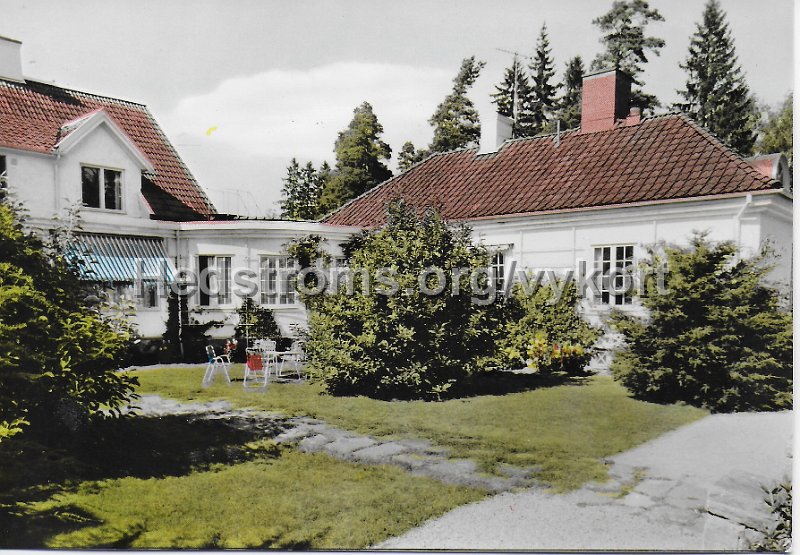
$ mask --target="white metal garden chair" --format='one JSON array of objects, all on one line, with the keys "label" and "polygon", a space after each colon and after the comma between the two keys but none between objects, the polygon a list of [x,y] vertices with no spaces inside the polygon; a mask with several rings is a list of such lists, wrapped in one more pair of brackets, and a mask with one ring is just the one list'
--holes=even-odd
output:
[{"label": "white metal garden chair", "polygon": [[206,351],[208,358],[208,362],[202,382],[203,386],[208,386],[212,384],[216,373],[222,373],[224,376],[227,383],[230,384],[231,382],[229,371],[231,365],[231,361],[229,355],[216,355],[213,346],[209,345],[206,347]]},{"label": "white metal garden chair", "polygon": [[270,372],[277,376],[278,372],[278,361],[277,344],[275,340],[263,339],[254,341],[254,349],[261,353],[264,367]]},{"label": "white metal garden chair", "polygon": [[287,373],[297,375],[298,379],[305,377],[305,373],[303,370],[306,360],[305,347],[304,343],[300,341],[296,341],[292,343],[291,350],[281,354],[281,360],[277,376],[282,377],[286,374],[284,371],[284,367],[287,363],[293,365],[293,371]]}]

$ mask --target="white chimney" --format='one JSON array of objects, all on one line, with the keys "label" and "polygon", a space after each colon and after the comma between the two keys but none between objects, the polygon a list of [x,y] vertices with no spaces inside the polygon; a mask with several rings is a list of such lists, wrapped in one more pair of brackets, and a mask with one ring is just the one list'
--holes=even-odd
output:
[{"label": "white chimney", "polygon": [[22,71],[21,54],[21,49],[22,43],[16,40],[0,36],[0,79],[2,79],[19,82],[24,82]]},{"label": "white chimney", "polygon": [[502,146],[504,142],[512,138],[513,130],[513,119],[497,113],[496,142],[496,146],[498,150]]}]

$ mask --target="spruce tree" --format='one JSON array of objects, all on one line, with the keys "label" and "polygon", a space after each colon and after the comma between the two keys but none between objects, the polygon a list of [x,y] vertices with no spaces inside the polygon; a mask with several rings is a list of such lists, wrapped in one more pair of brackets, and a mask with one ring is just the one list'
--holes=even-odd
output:
[{"label": "spruce tree", "polygon": [[369,103],[364,102],[354,110],[354,116],[347,129],[340,132],[335,144],[336,168],[331,177],[325,184],[321,195],[320,206],[321,213],[332,211],[391,177],[392,173],[386,164],[391,155],[391,147],[381,139],[383,128]]},{"label": "spruce tree", "polygon": [[[591,70],[600,70],[614,68],[623,70],[633,78],[638,85],[643,85],[640,75],[643,70],[642,64],[647,63],[647,51],[658,55],[665,44],[664,39],[645,35],[645,28],[650,22],[664,21],[663,17],[657,9],[651,9],[646,0],[623,0],[614,2],[610,11],[592,21],[604,35],[599,39],[605,50],[598,54],[591,65]],[[656,96],[643,92],[640,86],[631,91],[631,104],[646,110],[660,105]]]},{"label": "spruce tree", "polygon": [[732,37],[723,11],[716,0],[710,0],[705,7],[703,18],[691,40],[688,58],[681,66],[688,74],[686,88],[677,92],[685,100],[675,106],[713,133],[729,146],[742,154],[751,154],[755,142],[758,117],[756,106],[738,62]]},{"label": "spruce tree", "polygon": [[564,92],[558,103],[559,111],[559,118],[562,123],[562,127],[566,129],[571,129],[579,127],[581,123],[581,98],[583,78],[585,71],[582,58],[579,56],[575,56],[567,62],[565,71],[563,84]]},{"label": "spruce tree", "polygon": [[519,56],[515,54],[511,66],[505,70],[503,82],[495,87],[496,92],[491,95],[492,101],[497,107],[497,113],[508,118],[512,119],[512,137],[525,136],[520,134],[520,121],[524,126],[530,124],[531,119],[530,108],[533,103],[531,96],[532,91],[526,69],[519,60]]},{"label": "spruce tree", "polygon": [[558,86],[550,82],[555,74],[554,64],[549,43],[546,24],[541,29],[536,46],[536,51],[529,67],[531,74],[531,92],[523,101],[523,109],[517,122],[518,136],[527,137],[534,136],[547,130],[547,124],[556,105],[556,93]]},{"label": "spruce tree", "polygon": [[308,220],[315,219],[319,213],[319,204],[322,187],[319,176],[310,161],[302,168],[294,157],[287,169],[287,176],[283,179],[284,183],[282,193],[283,197],[280,203],[282,211],[281,218],[292,220]]},{"label": "spruce tree", "polygon": [[463,60],[459,71],[453,82],[453,90],[439,105],[429,121],[434,129],[434,136],[429,150],[433,152],[446,152],[462,148],[475,147],[480,144],[480,124],[479,115],[472,102],[467,96],[467,91],[473,86],[486,62],[476,60],[474,55]]}]

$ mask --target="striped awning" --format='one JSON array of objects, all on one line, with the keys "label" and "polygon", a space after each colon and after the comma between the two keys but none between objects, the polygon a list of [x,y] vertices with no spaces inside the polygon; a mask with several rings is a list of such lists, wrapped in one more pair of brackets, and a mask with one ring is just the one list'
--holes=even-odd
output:
[{"label": "striped awning", "polygon": [[174,274],[161,238],[98,234],[78,234],[69,249],[69,256],[79,264],[82,279],[89,281],[110,283],[135,282],[141,279],[160,279],[170,283],[173,279]]}]

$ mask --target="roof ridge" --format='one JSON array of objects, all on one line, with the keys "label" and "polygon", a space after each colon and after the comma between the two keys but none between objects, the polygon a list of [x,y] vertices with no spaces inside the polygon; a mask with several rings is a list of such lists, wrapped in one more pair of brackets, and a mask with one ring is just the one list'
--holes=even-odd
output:
[{"label": "roof ridge", "polygon": [[145,108],[146,104],[121,98],[84,91],[79,90],[41,81],[37,81],[32,79],[27,79],[23,82],[17,82],[8,80],[0,77],[0,85],[11,86],[19,88],[26,88],[26,85],[37,85],[77,94],[83,95],[94,98],[137,107],[140,108]]}]

